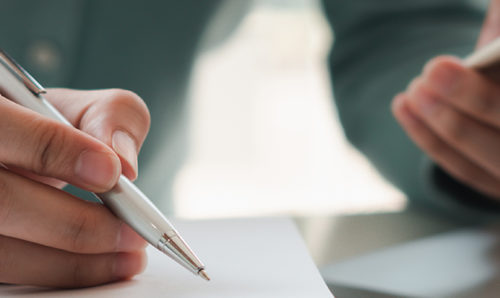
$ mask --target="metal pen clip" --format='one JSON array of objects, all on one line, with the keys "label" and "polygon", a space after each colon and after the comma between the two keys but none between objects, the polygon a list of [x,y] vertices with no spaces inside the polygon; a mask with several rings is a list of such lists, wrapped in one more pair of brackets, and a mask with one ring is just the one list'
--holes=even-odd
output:
[{"label": "metal pen clip", "polygon": [[46,90],[26,71],[6,53],[0,48],[0,62],[12,72],[16,76],[20,79],[29,90],[36,95],[43,94],[41,93],[46,93]]}]

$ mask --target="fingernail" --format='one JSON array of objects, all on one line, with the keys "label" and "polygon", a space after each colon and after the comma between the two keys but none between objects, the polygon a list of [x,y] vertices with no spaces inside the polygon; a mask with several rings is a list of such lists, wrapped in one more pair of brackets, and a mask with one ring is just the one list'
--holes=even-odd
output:
[{"label": "fingernail", "polygon": [[120,253],[116,254],[114,266],[113,270],[113,274],[116,279],[124,279],[129,278],[140,273],[144,270],[147,263],[147,258],[145,252],[141,251],[142,252],[126,253]]},{"label": "fingernail", "polygon": [[442,65],[436,67],[432,73],[428,76],[428,81],[431,87],[440,94],[445,96],[449,96],[454,94],[456,90],[460,83],[461,77],[461,70],[451,66],[447,65]]},{"label": "fingernail", "polygon": [[416,105],[421,115],[428,118],[433,117],[437,110],[440,106],[440,104],[437,99],[437,98],[431,95],[426,92],[421,91],[419,92],[415,92],[414,96],[415,96]]},{"label": "fingernail", "polygon": [[114,186],[120,173],[120,163],[118,159],[115,155],[109,153],[90,150],[86,150],[81,153],[77,161],[75,168],[75,174],[86,184],[107,190]]},{"label": "fingernail", "polygon": [[399,94],[394,97],[394,98],[391,105],[392,110],[395,111],[399,110],[404,103],[404,98],[405,98],[403,94]]},{"label": "fingernail", "polygon": [[117,251],[133,251],[144,248],[146,246],[147,242],[126,224],[122,223],[118,234],[117,243]]},{"label": "fingernail", "polygon": [[137,156],[136,143],[129,134],[120,130],[118,130],[113,133],[112,140],[112,144],[113,148],[119,156],[127,161],[132,167],[136,175],[138,171]]},{"label": "fingernail", "polygon": [[395,97],[393,101],[392,106],[393,111],[396,116],[396,118],[403,122],[407,125],[414,125],[418,122],[417,121],[415,117],[404,104],[405,102],[405,96],[401,94]]}]

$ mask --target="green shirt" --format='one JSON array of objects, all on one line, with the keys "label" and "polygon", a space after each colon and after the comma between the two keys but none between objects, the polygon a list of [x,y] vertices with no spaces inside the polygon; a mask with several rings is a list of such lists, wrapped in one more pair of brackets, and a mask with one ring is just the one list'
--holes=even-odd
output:
[{"label": "green shirt", "polygon": [[[219,5],[219,1],[86,0],[3,0],[0,12],[0,35],[1,45],[47,87],[55,86],[81,89],[120,88],[129,89],[139,94],[149,106],[152,118],[152,128],[140,156],[141,174],[137,184],[152,198],[168,198],[171,190],[169,186],[184,157],[186,147],[184,107],[188,77],[199,40],[210,17]],[[485,3],[471,0],[332,0],[324,2],[325,12],[335,31],[335,44],[329,61],[337,107],[348,139],[371,160],[383,176],[406,193],[412,203],[421,207],[469,221],[496,219],[497,204],[456,181],[435,165],[410,141],[391,114],[389,106],[394,94],[404,90],[410,79],[417,75],[426,61],[432,57],[444,53],[462,56],[472,51],[484,17]],[[54,57],[39,60],[53,63],[35,63],[36,49],[47,47]],[[166,149],[160,152],[154,148]]]},{"label": "green shirt", "polygon": [[[165,210],[170,211],[169,201],[173,178],[184,160],[187,145],[185,108],[186,90],[191,67],[199,40],[208,21],[220,1],[203,1],[185,0],[181,1],[129,0],[43,0],[0,0],[0,35],[1,47],[9,53],[45,87],[63,87],[81,89],[120,88],[132,90],[141,96],[149,107],[152,123],[149,135],[141,151],[139,162],[140,174],[137,183],[145,193]],[[35,57],[39,51],[56,57],[52,64],[39,62]],[[89,199],[93,197],[73,188],[71,192]]]}]

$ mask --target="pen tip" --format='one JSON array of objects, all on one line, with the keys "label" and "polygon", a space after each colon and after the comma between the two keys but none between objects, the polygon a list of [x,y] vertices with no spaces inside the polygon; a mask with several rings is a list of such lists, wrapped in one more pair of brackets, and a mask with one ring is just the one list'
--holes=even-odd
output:
[{"label": "pen tip", "polygon": [[198,274],[204,279],[207,281],[210,281],[210,278],[207,274],[204,269],[201,269]]}]

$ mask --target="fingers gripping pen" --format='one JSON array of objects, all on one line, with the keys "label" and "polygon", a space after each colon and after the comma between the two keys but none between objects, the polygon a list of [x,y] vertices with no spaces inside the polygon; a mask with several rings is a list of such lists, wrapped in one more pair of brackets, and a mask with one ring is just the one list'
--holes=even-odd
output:
[{"label": "fingers gripping pen", "polygon": [[[127,178],[121,175],[116,185],[109,192],[95,194],[114,214],[125,222],[147,241],[190,271],[206,280],[210,280],[205,271],[205,267],[171,224],[165,217],[139,189]],[[69,121],[53,106],[43,97],[45,91],[38,82],[33,79],[29,74],[4,52],[0,48],[0,91],[12,101],[52,119],[71,125]]]}]

